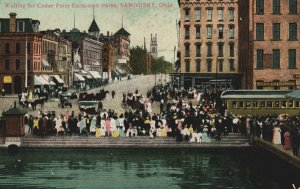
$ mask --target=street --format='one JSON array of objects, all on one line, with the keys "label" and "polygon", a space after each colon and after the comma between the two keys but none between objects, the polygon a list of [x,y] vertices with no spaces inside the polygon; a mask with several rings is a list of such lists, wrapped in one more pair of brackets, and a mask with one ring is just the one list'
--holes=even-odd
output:
[{"label": "street", "polygon": [[[123,78],[123,80],[119,81],[115,81],[103,87],[91,89],[86,92],[91,93],[96,93],[100,91],[100,89],[108,90],[110,94],[107,94],[106,98],[103,102],[103,109],[113,109],[116,113],[120,113],[124,112],[121,106],[122,96],[123,92],[127,93],[128,92],[135,92],[135,90],[138,90],[140,94],[143,94],[143,96],[146,96],[147,91],[153,87],[155,83],[155,75],[134,75],[129,81],[127,78]],[[51,111],[55,111],[57,115],[61,114],[65,114],[66,111],[74,111],[77,115],[79,112],[79,108],[76,100],[74,100],[72,104],[73,104],[72,108],[69,107],[61,108],[58,107],[58,99],[54,100],[50,100],[44,105],[43,112]],[[18,105],[18,101],[17,97],[12,98],[5,97],[1,97],[0,100],[1,105],[0,110],[1,112],[6,111],[11,107],[12,107],[15,100],[17,101],[17,107]],[[27,109],[29,113],[35,116],[41,108],[39,104],[34,112],[31,108]],[[159,113],[159,103],[155,102],[152,108],[154,112]],[[156,84],[160,83],[159,79],[161,78],[159,74],[156,77]],[[112,99],[111,92],[113,89],[116,93],[114,99]],[[162,75],[163,85],[165,82],[165,75]],[[168,76],[166,76],[167,80],[168,82]]]}]

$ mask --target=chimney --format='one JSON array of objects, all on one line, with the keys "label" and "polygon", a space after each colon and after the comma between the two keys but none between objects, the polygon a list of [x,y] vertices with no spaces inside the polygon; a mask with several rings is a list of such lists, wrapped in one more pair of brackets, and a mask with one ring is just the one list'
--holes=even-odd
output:
[{"label": "chimney", "polygon": [[109,36],[109,31],[107,31],[107,36]]},{"label": "chimney", "polygon": [[17,14],[15,13],[11,13],[9,14],[10,18],[10,30],[8,31],[12,32],[16,32],[16,16]]}]

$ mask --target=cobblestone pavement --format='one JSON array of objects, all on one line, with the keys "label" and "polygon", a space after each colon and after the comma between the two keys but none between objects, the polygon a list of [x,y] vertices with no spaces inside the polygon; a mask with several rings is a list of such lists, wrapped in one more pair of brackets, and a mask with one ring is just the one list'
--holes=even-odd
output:
[{"label": "cobblestone pavement", "polygon": [[[116,81],[107,85],[108,86],[88,90],[87,92],[91,93],[91,92],[95,93],[100,91],[100,89],[108,90],[110,92],[107,96],[103,103],[103,108],[107,109],[111,109],[115,110],[115,112],[119,113],[124,112],[121,106],[122,96],[123,92],[133,92],[137,89],[142,96],[146,96],[147,91],[153,87],[155,82],[155,75],[136,75],[129,80],[125,79],[121,81]],[[74,100],[72,108],[67,107],[63,109],[58,107],[58,99],[52,100],[45,104],[43,111],[54,111],[58,114],[65,114],[66,111],[74,111],[76,114],[79,113],[79,108],[76,100]],[[0,113],[7,110],[13,106],[14,101],[17,101],[17,107],[18,105],[18,100],[16,95],[12,96],[0,97]],[[42,108],[38,104],[36,112],[31,109],[27,109],[29,113],[33,115],[37,115],[37,111]],[[159,112],[159,103],[155,102],[152,108],[154,112]],[[112,99],[111,94],[111,90],[115,90],[116,94],[114,99]],[[161,76],[157,75],[157,84],[159,81],[160,77]],[[162,78],[164,83],[165,76],[163,74]],[[168,82],[168,75],[167,80]]]}]

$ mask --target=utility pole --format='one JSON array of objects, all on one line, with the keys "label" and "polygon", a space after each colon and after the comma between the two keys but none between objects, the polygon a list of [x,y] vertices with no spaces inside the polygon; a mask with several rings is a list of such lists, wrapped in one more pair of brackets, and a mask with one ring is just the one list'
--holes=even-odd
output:
[{"label": "utility pole", "polygon": [[27,36],[26,35],[25,47],[26,45],[25,52],[25,89],[27,89],[28,85],[28,46],[27,42],[28,44],[27,40]]}]

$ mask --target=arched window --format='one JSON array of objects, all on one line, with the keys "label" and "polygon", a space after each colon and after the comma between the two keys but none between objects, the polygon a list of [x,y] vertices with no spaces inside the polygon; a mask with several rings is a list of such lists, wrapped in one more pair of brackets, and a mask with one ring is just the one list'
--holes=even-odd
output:
[{"label": "arched window", "polygon": [[16,59],[16,71],[20,70],[20,60],[18,59]]},{"label": "arched window", "polygon": [[156,52],[155,47],[152,47],[152,52]]},{"label": "arched window", "polygon": [[10,52],[9,48],[10,50],[9,43],[6,43],[5,46],[5,53],[8,54],[9,54],[9,50]]},{"label": "arched window", "polygon": [[20,44],[18,43],[16,43],[16,54],[20,54]]}]

